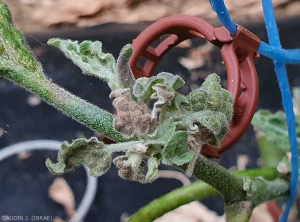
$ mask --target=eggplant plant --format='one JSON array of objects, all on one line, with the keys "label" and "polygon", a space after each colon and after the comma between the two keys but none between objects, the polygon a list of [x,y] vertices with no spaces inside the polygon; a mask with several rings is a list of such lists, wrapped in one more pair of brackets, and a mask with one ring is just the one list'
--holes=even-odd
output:
[{"label": "eggplant plant", "polygon": [[118,169],[118,174],[122,179],[151,184],[155,179],[161,164],[177,167],[186,172],[188,176],[197,178],[199,181],[171,192],[147,205],[130,218],[130,222],[152,221],[166,213],[184,204],[218,194],[222,196],[225,204],[224,209],[227,222],[245,222],[250,219],[253,209],[260,204],[272,200],[286,199],[289,193],[290,169],[290,161],[287,154],[289,145],[285,116],[282,112],[273,114],[267,111],[260,111],[255,115],[253,123],[263,136],[259,138],[262,153],[272,150],[268,155],[262,155],[265,163],[265,168],[248,170],[232,173],[201,154],[201,148],[207,144],[218,147],[229,130],[233,114],[233,99],[231,93],[221,87],[219,75],[213,73],[208,76],[202,85],[187,95],[182,95],[177,90],[185,84],[181,77],[165,72],[160,73],[153,77],[135,79],[128,64],[132,54],[132,48],[130,44],[124,46],[117,59],[102,50],[102,43],[98,41],[86,41],[80,42],[61,39],[51,39],[47,42],[60,50],[81,69],[84,74],[93,76],[106,82],[111,90],[110,95],[95,95],[110,97],[117,112],[114,115],[76,96],[54,83],[44,73],[42,65],[35,58],[20,32],[14,27],[9,10],[3,1],[0,1],[0,76],[9,80],[38,96],[44,101],[85,126],[104,135],[116,143],[106,144],[95,137],[88,139],[77,139],[71,142],[63,142],[56,163],[48,159],[45,164],[53,174],[60,175],[74,170],[82,165],[88,167],[92,176],[98,177],[106,173],[113,163]]}]

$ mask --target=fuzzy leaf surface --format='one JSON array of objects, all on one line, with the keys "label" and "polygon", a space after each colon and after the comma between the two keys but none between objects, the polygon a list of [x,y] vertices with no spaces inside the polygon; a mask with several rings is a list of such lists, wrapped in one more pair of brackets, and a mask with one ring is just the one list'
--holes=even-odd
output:
[{"label": "fuzzy leaf surface", "polygon": [[171,124],[165,124],[156,129],[153,133],[148,135],[146,138],[145,146],[146,145],[160,145],[164,146],[172,136],[175,132],[175,126]]},{"label": "fuzzy leaf surface", "polygon": [[122,49],[119,55],[116,66],[118,75],[118,81],[122,87],[123,88],[132,88],[135,83],[135,78],[129,66],[129,62],[132,54],[133,52],[132,47],[129,43],[122,48]]},{"label": "fuzzy leaf surface", "polygon": [[110,169],[112,160],[111,153],[107,152],[104,148],[105,144],[93,136],[90,140],[81,138],[76,140],[70,144],[67,142],[63,142],[60,150],[58,154],[58,162],[54,163],[49,159],[47,159],[46,164],[51,173],[59,175],[73,170],[77,168],[82,165],[84,165],[90,169],[90,175],[95,177],[100,176],[106,173]]},{"label": "fuzzy leaf surface", "polygon": [[153,76],[148,79],[148,78],[138,78],[133,88],[133,94],[137,99],[142,101],[146,101],[150,99],[152,94],[156,91],[152,88],[157,84],[164,85],[170,92],[174,91],[178,89],[185,84],[182,78],[178,76],[166,72],[162,72],[157,75],[158,76]]},{"label": "fuzzy leaf surface", "polygon": [[[221,87],[220,82],[221,82],[220,77],[216,74],[212,74],[207,77],[202,86],[190,93],[187,97],[187,101],[184,101],[181,96],[176,96],[179,100],[177,101],[185,111],[183,114],[177,113],[173,113],[170,119],[178,128],[185,129],[194,137],[196,142],[200,145],[207,144],[207,143],[213,146],[219,147],[222,140],[228,132],[232,118],[233,112],[233,99],[231,93]],[[174,104],[172,106],[174,110],[179,109],[178,105]]]},{"label": "fuzzy leaf surface", "polygon": [[193,152],[188,151],[188,147],[187,143],[188,139],[188,133],[184,131],[176,131],[170,138],[166,144],[163,150],[163,157],[162,162],[166,165],[172,165],[174,164],[179,166],[191,161],[194,156]]},{"label": "fuzzy leaf surface", "polygon": [[[133,86],[134,80],[132,74],[129,68],[126,63],[129,59],[132,53],[131,45],[126,45],[121,52],[120,56],[117,63],[112,55],[108,53],[104,53],[102,50],[102,43],[99,41],[84,41],[80,43],[78,41],[66,40],[55,38],[49,40],[47,44],[54,46],[58,48],[64,53],[66,57],[72,60],[85,74],[97,77],[107,82],[110,88],[113,90],[124,88],[127,88],[124,86]],[[119,72],[124,72],[124,79],[122,73]]]},{"label": "fuzzy leaf surface", "polygon": [[21,33],[13,26],[10,12],[8,8],[4,2],[0,1],[0,37],[0,76],[10,79],[14,79],[20,84],[28,78],[45,79],[41,65],[36,61],[30,49],[24,39]]}]

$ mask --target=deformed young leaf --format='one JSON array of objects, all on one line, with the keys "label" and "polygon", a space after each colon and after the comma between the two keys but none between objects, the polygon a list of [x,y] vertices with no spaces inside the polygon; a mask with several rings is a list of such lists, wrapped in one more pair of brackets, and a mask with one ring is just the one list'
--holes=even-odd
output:
[{"label": "deformed young leaf", "polygon": [[159,119],[160,123],[164,123],[164,122],[169,120],[171,118],[169,117],[175,116],[182,113],[183,112],[190,112],[191,110],[190,106],[190,102],[187,97],[177,92],[176,91],[174,97],[171,101],[171,104],[167,106],[163,107],[163,110],[162,108],[159,115]]},{"label": "deformed young leaf", "polygon": [[149,134],[147,135],[145,145],[159,145],[163,146],[167,143],[170,138],[175,132],[175,126],[171,124],[164,124],[166,125],[162,125],[158,128],[151,134]]},{"label": "deformed young leaf", "polygon": [[221,113],[225,114],[228,122],[231,122],[232,117],[233,113],[233,99],[231,93],[221,87],[220,83],[221,81],[220,77],[214,73],[208,76],[205,80],[201,87],[191,92],[188,96],[190,103],[192,111],[197,112],[207,110],[215,111]]},{"label": "deformed young leaf", "polygon": [[179,166],[191,161],[194,156],[194,153],[189,151],[188,148],[187,141],[188,143],[188,133],[184,131],[176,131],[170,138],[166,144],[163,150],[163,156],[162,163],[166,165],[174,165],[172,164],[179,165]]},{"label": "deformed young leaf", "polygon": [[83,41],[80,45],[78,41],[66,40],[55,38],[49,40],[48,44],[56,47],[60,49],[65,54],[67,58],[71,59],[85,74],[98,77],[103,80],[107,82],[110,88],[114,90],[119,88],[117,73],[116,68],[116,62],[114,58],[111,54],[103,53],[102,48],[102,43],[99,41],[91,42],[93,41]]},{"label": "deformed young leaf", "polygon": [[157,75],[158,76],[153,76],[148,79],[148,78],[138,78],[133,88],[133,94],[138,100],[143,101],[149,101],[151,97],[151,96],[155,91],[153,88],[154,85],[159,84],[165,85],[168,90],[168,91],[172,92],[178,89],[185,84],[182,78],[178,76],[166,72],[162,72]]},{"label": "deformed young leaf", "polygon": [[126,138],[131,138],[136,135],[138,136],[145,135],[151,131],[151,127],[152,123],[151,118],[150,111],[145,103],[138,103],[132,100],[131,97],[130,89],[121,89],[117,90],[111,91],[110,98],[114,98],[113,105],[117,111],[116,117],[114,119],[114,126],[115,130],[119,132]]},{"label": "deformed young leaf", "polygon": [[131,88],[132,90],[134,83],[135,85],[135,78],[131,70],[129,65],[129,61],[133,52],[132,47],[130,44],[128,44],[124,46],[121,51],[118,58],[116,68],[117,66],[118,77],[118,81],[122,87],[123,88]]},{"label": "deformed young leaf", "polygon": [[84,73],[88,75],[95,76],[107,82],[109,86],[112,90],[120,89],[128,87],[132,87],[134,83],[134,79],[129,67],[127,63],[128,62],[132,52],[131,45],[126,45],[122,50],[120,56],[117,63],[112,55],[108,53],[104,53],[102,50],[102,43],[99,41],[84,41],[80,43],[78,41],[66,40],[55,38],[49,40],[48,44],[56,47],[60,49],[65,54],[67,58],[71,59]]},{"label": "deformed young leaf", "polygon": [[220,77],[216,74],[212,74],[207,77],[202,86],[192,92],[187,96],[188,102],[182,101],[181,106],[186,111],[181,114],[176,112],[170,116],[170,121],[175,124],[177,128],[186,129],[194,139],[192,140],[201,146],[205,144],[209,144],[213,146],[219,147],[222,140],[228,132],[233,113],[233,102],[232,95],[226,90],[221,87],[220,82]]},{"label": "deformed young leaf", "polygon": [[54,163],[49,159],[46,160],[46,165],[51,173],[59,175],[73,170],[82,165],[84,165],[90,169],[90,175],[95,177],[100,176],[106,173],[110,169],[112,160],[111,153],[104,150],[105,144],[94,137],[93,137],[88,140],[81,138],[76,140],[70,144],[67,142],[63,142],[61,147],[62,147],[58,154],[58,162]]},{"label": "deformed young leaf", "polygon": [[116,157],[113,161],[113,162],[116,166],[118,169],[118,173],[121,178],[126,180],[137,181],[142,183],[149,182],[147,181],[146,180],[146,167],[144,155],[137,153],[128,152],[126,155]]},{"label": "deformed young leaf", "polygon": [[[228,122],[226,117],[223,113],[208,110],[206,111],[198,112],[190,114],[185,116],[185,120],[187,124],[188,129],[192,131],[195,130],[195,126],[197,128],[195,132],[191,134],[195,134],[197,138],[198,136],[203,137],[202,143],[207,143],[213,146],[219,147],[222,140],[229,130],[230,122]],[[209,132],[211,133],[211,138],[204,138],[203,131],[200,130],[204,128]],[[196,134],[200,133],[200,135]]]},{"label": "deformed young leaf", "polygon": [[153,108],[151,114],[151,118],[153,119],[157,119],[159,112],[161,112],[162,109],[167,106],[170,106],[172,101],[175,96],[175,92],[172,92],[168,91],[166,86],[164,85],[158,84],[154,86],[153,87],[153,88],[155,91],[156,92],[151,95],[151,99],[155,99],[158,100],[154,103]]},{"label": "deformed young leaf", "polygon": [[125,155],[119,156],[114,159],[113,162],[118,169],[118,173],[120,177],[124,179],[133,181],[137,181],[141,183],[150,183],[154,181],[158,172],[158,160],[154,155],[158,152],[140,143],[139,143],[129,148]]}]

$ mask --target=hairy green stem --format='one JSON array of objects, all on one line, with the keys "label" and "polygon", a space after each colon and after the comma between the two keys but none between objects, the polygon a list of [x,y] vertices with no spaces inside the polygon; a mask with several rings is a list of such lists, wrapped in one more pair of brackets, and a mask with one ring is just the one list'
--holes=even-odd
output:
[{"label": "hairy green stem", "polygon": [[[205,182],[210,185],[216,189],[222,194],[224,199],[226,203],[232,203],[246,200],[246,193],[243,189],[243,180],[229,172],[228,170],[204,157],[204,156],[200,155],[196,162],[193,174],[194,177]],[[186,170],[188,165],[179,166],[181,169]]]},{"label": "hairy green stem", "polygon": [[[138,211],[130,220],[130,222],[138,222],[142,221],[149,222],[154,220],[160,217],[166,213],[179,207],[185,204],[189,203],[193,201],[199,200],[218,194],[217,190],[202,181],[198,181],[188,186],[179,188],[153,201],[149,204]],[[274,180],[279,177],[276,168],[262,168],[260,169],[254,169],[242,171],[234,172],[234,174],[240,177],[247,175],[252,178],[255,177],[262,177],[267,180]]]},{"label": "hairy green stem", "polygon": [[62,111],[63,113],[90,128],[105,135],[109,138],[117,142],[122,142],[126,141],[121,134],[115,131],[113,125],[113,115],[110,113],[74,95],[55,84],[45,77],[41,77],[37,78],[34,74],[27,73],[13,72],[9,70],[5,72],[1,72],[1,75],[11,81],[23,87],[29,91],[35,94],[49,104]]}]

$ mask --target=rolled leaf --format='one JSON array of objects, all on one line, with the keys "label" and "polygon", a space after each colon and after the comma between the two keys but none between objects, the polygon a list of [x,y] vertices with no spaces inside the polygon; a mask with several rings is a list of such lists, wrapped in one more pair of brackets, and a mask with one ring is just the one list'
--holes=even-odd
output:
[{"label": "rolled leaf", "polygon": [[95,177],[100,176],[106,173],[110,169],[112,160],[111,153],[104,149],[105,144],[94,137],[88,140],[81,138],[76,140],[70,144],[67,142],[63,142],[61,147],[62,147],[58,154],[58,162],[54,163],[49,159],[46,160],[46,165],[52,174],[60,175],[73,170],[77,168],[82,165],[88,167],[90,171],[90,175]]}]

